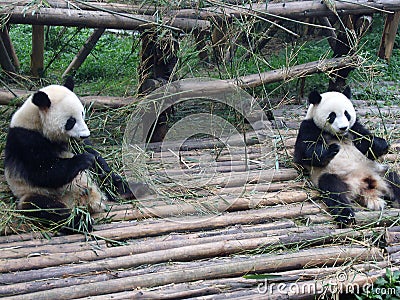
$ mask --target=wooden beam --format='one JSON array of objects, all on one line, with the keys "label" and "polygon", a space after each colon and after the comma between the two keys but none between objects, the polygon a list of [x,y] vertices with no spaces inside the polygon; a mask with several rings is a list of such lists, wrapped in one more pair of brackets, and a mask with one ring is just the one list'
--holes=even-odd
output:
[{"label": "wooden beam", "polygon": [[95,46],[105,30],[105,28],[98,28],[94,30],[94,31],[73,59],[69,66],[67,68],[64,72],[62,76],[64,77],[70,73],[72,71],[78,70],[92,50]]},{"label": "wooden beam", "polygon": [[395,14],[388,14],[386,18],[383,34],[382,35],[380,47],[378,52],[378,56],[383,59],[385,59],[389,62],[393,49],[395,40],[398,28],[400,19],[400,12],[396,12]]},{"label": "wooden beam", "polygon": [[[173,10],[166,14],[162,24],[153,15],[155,8],[149,7],[138,9],[136,14],[123,13],[126,11],[132,11],[129,6],[100,4],[95,2],[86,3],[82,2],[69,4],[69,7],[77,7],[81,9],[71,9],[58,1],[54,6],[63,8],[42,7],[38,9],[34,7],[27,10],[25,5],[30,1],[21,0],[16,5],[14,1],[0,0],[0,15],[9,15],[11,23],[62,26],[81,26],[95,28],[103,27],[116,29],[141,30],[156,26],[171,26],[187,32],[197,29],[205,29],[210,27],[209,18],[232,17],[239,17],[245,15],[259,15],[266,19],[273,20],[285,18],[296,19],[302,19],[312,17],[335,16],[333,12],[327,8],[323,1],[297,1],[281,3],[259,4],[254,3],[250,5],[226,6],[216,2],[215,6],[199,9],[191,9]],[[392,12],[400,10],[400,0],[374,0],[370,1],[362,0],[350,0],[345,2],[335,1],[336,9],[339,15],[358,15],[374,13],[383,10]]]},{"label": "wooden beam", "polygon": [[170,28],[174,28],[189,32],[196,28],[201,29],[209,28],[209,21],[200,20],[185,18],[169,17],[163,18],[163,23],[159,22],[156,17],[147,15],[116,14],[100,11],[94,11],[67,9],[49,8],[42,8],[34,12],[30,11],[26,11],[26,7],[22,6],[15,6],[11,9],[0,9],[0,15],[9,15],[9,23],[43,25],[80,27],[99,28],[106,28],[132,30],[143,30],[158,26],[162,26]]},{"label": "wooden beam", "polygon": [[31,73],[34,77],[38,77],[42,76],[43,71],[44,67],[44,26],[38,25],[33,25],[32,28],[32,42],[31,65]]}]

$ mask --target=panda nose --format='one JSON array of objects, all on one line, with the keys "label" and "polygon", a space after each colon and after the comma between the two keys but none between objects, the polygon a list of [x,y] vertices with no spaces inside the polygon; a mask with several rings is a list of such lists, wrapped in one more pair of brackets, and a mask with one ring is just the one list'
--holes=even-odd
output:
[{"label": "panda nose", "polygon": [[345,131],[349,128],[346,126],[344,127],[343,127],[338,128],[342,131]]}]

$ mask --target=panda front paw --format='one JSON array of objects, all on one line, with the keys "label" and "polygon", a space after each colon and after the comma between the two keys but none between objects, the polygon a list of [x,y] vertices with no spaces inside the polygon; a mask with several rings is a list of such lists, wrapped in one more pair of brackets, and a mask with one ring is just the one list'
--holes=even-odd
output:
[{"label": "panda front paw", "polygon": [[322,161],[322,165],[325,166],[337,155],[340,150],[340,145],[336,144],[331,144],[326,150],[323,157]]},{"label": "panda front paw", "polygon": [[374,137],[373,141],[373,145],[372,149],[374,157],[375,158],[377,158],[383,155],[388,153],[389,149],[389,146],[386,140],[382,138],[378,137]]},{"label": "panda front paw", "polygon": [[77,162],[77,164],[79,171],[82,171],[88,169],[93,166],[94,166],[95,160],[95,156],[89,153],[85,153],[81,154],[78,154],[74,156],[74,158]]},{"label": "panda front paw", "polygon": [[337,222],[339,227],[342,228],[344,228],[354,224],[356,224],[355,215],[354,210],[350,207],[346,207],[341,211],[339,215],[335,217],[335,222]]}]

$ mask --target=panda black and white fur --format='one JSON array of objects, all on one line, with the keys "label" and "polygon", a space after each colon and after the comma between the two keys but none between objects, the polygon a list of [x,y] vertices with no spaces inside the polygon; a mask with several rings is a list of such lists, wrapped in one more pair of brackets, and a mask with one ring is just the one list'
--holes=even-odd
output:
[{"label": "panda black and white fur", "polygon": [[57,85],[52,85],[45,87],[31,95],[13,115],[8,133],[5,150],[5,176],[11,190],[18,199],[17,208],[23,211],[28,216],[38,218],[47,224],[57,223],[61,224],[72,218],[71,226],[77,226],[81,217],[79,214],[71,218],[73,208],[77,206],[86,206],[90,212],[96,212],[104,210],[104,196],[87,170],[94,165],[95,158],[92,154],[86,153],[74,155],[69,149],[69,138],[79,139],[88,137],[90,132],[84,120],[84,108],[79,99],[73,91],[73,81],[67,81],[65,86]]},{"label": "panda black and white fur", "polygon": [[295,145],[294,162],[303,166],[309,171],[312,182],[321,190],[321,195],[324,201],[329,208],[336,221],[343,225],[348,225],[355,222],[355,215],[351,204],[354,200],[361,205],[373,210],[380,210],[384,208],[386,199],[400,203],[400,179],[397,173],[388,171],[387,167],[377,162],[376,159],[388,152],[388,143],[383,139],[375,136],[356,119],[356,112],[350,100],[350,89],[346,88],[343,93],[335,92],[320,93],[313,91],[309,96],[309,106],[307,114],[300,127]]}]

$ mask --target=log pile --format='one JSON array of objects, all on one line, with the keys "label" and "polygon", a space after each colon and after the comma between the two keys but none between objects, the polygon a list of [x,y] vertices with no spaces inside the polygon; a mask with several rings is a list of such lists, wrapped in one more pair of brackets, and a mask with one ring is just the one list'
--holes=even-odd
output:
[{"label": "log pile", "polygon": [[[96,225],[93,234],[86,236],[82,235],[54,236],[46,240],[37,233],[27,233],[0,237],[0,297],[11,299],[118,299],[137,298],[174,299],[178,298],[227,299],[237,298],[242,299],[302,299],[324,294],[345,293],[361,289],[386,273],[386,267],[394,271],[399,270],[400,252],[400,239],[398,223],[400,210],[392,208],[379,212],[357,211],[357,224],[354,228],[338,229],[313,190],[309,189],[296,170],[281,161],[279,170],[271,177],[270,166],[263,155],[265,147],[270,147],[270,142],[262,142],[248,146],[248,161],[240,160],[243,149],[231,149],[220,153],[214,179],[188,196],[166,203],[164,199],[144,198],[135,204],[114,204],[109,213],[94,216],[99,219],[110,218],[114,222]],[[292,120],[291,127],[280,128],[282,139],[277,149],[281,160],[286,156],[278,151],[284,146],[291,153],[298,125],[305,112],[299,105],[289,105],[283,110],[276,110],[277,121]],[[199,157],[216,150],[189,148],[181,151],[180,159],[186,163],[182,168],[176,164],[171,164],[168,174],[178,174],[182,170],[194,172],[199,165]],[[359,111],[362,119],[373,119],[378,113],[363,106]],[[399,154],[394,151],[384,159],[395,168],[398,164]],[[160,153],[153,153],[148,162],[160,168]],[[383,114],[400,113],[398,106],[381,109]],[[394,127],[392,135],[398,138],[391,143],[397,150],[399,143],[399,129]],[[150,175],[168,182],[163,173],[154,168]],[[388,128],[396,125],[396,118],[389,118],[393,123],[387,122]],[[174,155],[170,153],[162,158],[166,161],[172,160]],[[254,167],[242,169],[245,165]],[[176,194],[182,191],[175,189]]]}]

